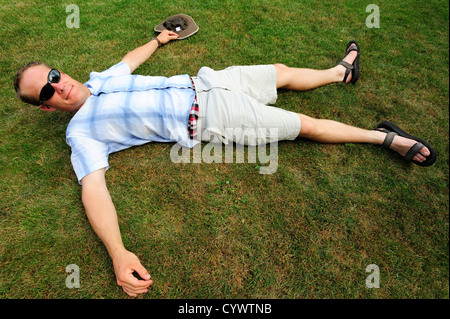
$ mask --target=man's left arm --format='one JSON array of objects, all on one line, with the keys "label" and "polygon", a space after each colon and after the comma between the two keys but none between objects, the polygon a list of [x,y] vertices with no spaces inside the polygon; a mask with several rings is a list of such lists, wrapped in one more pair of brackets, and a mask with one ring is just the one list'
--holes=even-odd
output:
[{"label": "man's left arm", "polygon": [[[163,45],[169,42],[178,38],[178,34],[167,30],[164,30],[159,34],[157,38],[153,39],[149,42],[131,51],[125,55],[121,62],[124,62],[129,66],[131,74],[154,53],[160,44]],[[156,40],[158,38],[159,42]]]}]

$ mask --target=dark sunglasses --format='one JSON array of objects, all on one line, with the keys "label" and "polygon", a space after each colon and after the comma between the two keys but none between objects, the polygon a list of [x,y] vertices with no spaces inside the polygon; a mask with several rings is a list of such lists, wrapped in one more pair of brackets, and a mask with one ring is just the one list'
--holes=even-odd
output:
[{"label": "dark sunglasses", "polygon": [[59,71],[55,69],[51,69],[51,70],[48,75],[48,81],[46,85],[41,89],[40,95],[39,97],[40,103],[44,101],[48,100],[52,97],[55,92],[54,88],[51,85],[51,83],[57,83],[61,80],[61,75]]}]

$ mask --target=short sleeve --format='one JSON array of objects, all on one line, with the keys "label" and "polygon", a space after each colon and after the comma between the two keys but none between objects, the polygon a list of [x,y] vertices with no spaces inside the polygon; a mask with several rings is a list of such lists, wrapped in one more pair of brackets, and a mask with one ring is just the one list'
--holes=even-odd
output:
[{"label": "short sleeve", "polygon": [[108,148],[106,144],[86,137],[68,137],[67,142],[71,148],[72,151],[71,158],[72,165],[80,185],[83,177],[99,169],[104,168],[109,169],[108,158]]},{"label": "short sleeve", "polygon": [[127,76],[131,75],[129,67],[125,62],[121,62],[117,64],[102,72],[91,72],[89,81],[84,84],[90,91],[93,95],[97,94],[102,87],[106,79],[108,78],[120,76]]},{"label": "short sleeve", "polygon": [[119,63],[102,72],[91,72],[90,74],[90,78],[91,80],[97,77],[104,78],[112,76],[129,75],[131,74],[129,66],[124,62],[119,62]]}]

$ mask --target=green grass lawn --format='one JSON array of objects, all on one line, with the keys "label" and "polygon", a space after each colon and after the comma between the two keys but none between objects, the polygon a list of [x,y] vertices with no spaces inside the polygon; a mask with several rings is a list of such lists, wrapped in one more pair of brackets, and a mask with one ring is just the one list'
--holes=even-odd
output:
[{"label": "green grass lawn", "polygon": [[[0,298],[129,298],[116,283],[111,261],[105,248],[90,226],[80,199],[81,191],[70,163],[70,149],[65,142],[65,129],[72,115],[45,112],[22,103],[15,96],[12,82],[16,69],[33,60],[42,60],[85,83],[91,71],[101,71],[118,62],[128,51],[154,38],[153,27],[170,15],[183,12],[192,15],[201,29],[196,35],[160,48],[135,74],[168,76],[185,73],[193,75],[204,65],[219,69],[232,65],[283,63],[287,65],[322,69],[332,67],[343,57],[346,43],[354,38],[361,46],[361,78],[355,86],[338,83],[307,92],[280,92],[276,106],[311,116],[332,119],[365,128],[372,128],[385,119],[396,123],[407,131],[430,142],[438,152],[438,161],[428,169],[406,163],[394,153],[372,145],[322,145],[307,141],[279,142],[277,173],[269,175],[259,175],[258,163],[173,164],[170,158],[171,144],[153,143],[110,155],[107,183],[118,213],[123,239],[127,248],[138,256],[155,281],[151,291],[140,298],[449,298],[449,71],[449,1],[377,1],[380,11],[380,28],[366,28],[367,1],[222,0],[194,1],[93,0],[74,2],[80,7],[80,28],[66,28],[66,4],[59,1],[0,1],[0,138]],[[65,283],[69,263],[80,267],[81,285],[80,289],[68,289]],[[369,263],[380,267],[380,288],[368,289],[365,284]]]}]

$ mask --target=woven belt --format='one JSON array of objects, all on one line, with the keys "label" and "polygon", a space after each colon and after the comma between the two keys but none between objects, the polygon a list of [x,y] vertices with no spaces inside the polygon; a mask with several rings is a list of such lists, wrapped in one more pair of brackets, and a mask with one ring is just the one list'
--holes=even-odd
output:
[{"label": "woven belt", "polygon": [[[199,111],[199,107],[197,98],[197,94],[195,93],[195,94],[194,100],[191,107],[189,115],[189,119],[187,128],[189,133],[189,137],[194,140],[197,136],[197,127]],[[193,88],[195,92],[195,85],[191,77],[192,88]]]}]

